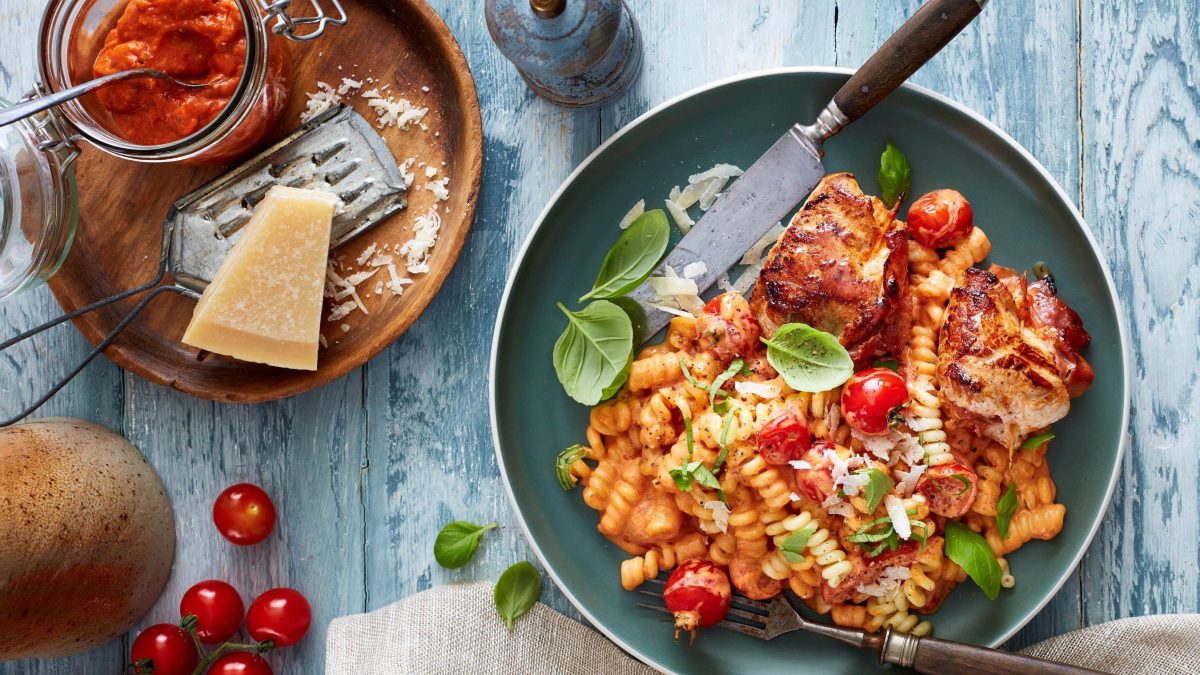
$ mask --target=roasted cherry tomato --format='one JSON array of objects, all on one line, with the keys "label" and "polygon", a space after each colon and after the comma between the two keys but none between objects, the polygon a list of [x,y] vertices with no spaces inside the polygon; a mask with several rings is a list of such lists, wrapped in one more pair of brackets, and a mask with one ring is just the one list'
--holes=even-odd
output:
[{"label": "roasted cherry tomato", "polygon": [[189,635],[177,625],[164,623],[150,626],[138,634],[131,647],[131,657],[135,672],[141,675],[191,675],[199,661],[198,650]]},{"label": "roasted cherry tomato", "polygon": [[759,345],[760,327],[744,297],[734,292],[727,292],[715,297],[706,304],[696,321],[698,344],[701,349],[712,353],[723,363],[728,363],[738,356],[750,356]]},{"label": "roasted cherry tomato", "polygon": [[234,652],[223,655],[213,662],[207,671],[207,675],[273,675],[273,670],[267,661],[255,654],[248,652]]},{"label": "roasted cherry tomato", "polygon": [[811,499],[818,502],[822,502],[837,490],[832,475],[832,462],[824,456],[826,450],[838,451],[836,444],[826,441],[819,441],[812,444],[809,450],[799,458],[809,465],[795,470],[795,482],[799,490]]},{"label": "roasted cherry tomato", "polygon": [[811,447],[811,437],[807,423],[804,417],[789,409],[783,409],[764,423],[757,436],[757,451],[766,463],[774,465],[784,465],[791,461],[800,459]]},{"label": "roasted cherry tomato", "polygon": [[276,647],[288,646],[296,643],[304,637],[311,623],[311,608],[305,597],[296,590],[288,588],[276,588],[264,592],[254,600],[249,609],[246,622],[250,636],[257,641],[272,641]]},{"label": "roasted cherry tomato", "polygon": [[928,468],[917,483],[916,491],[924,496],[929,504],[930,511],[935,514],[949,518],[958,518],[967,513],[975,500],[978,489],[978,476],[973,470],[964,464],[955,463]]},{"label": "roasted cherry tomato", "polygon": [[217,580],[207,580],[196,584],[186,591],[180,602],[180,616],[194,615],[197,621],[196,626],[197,636],[203,644],[216,644],[224,642],[237,633],[241,626],[244,614],[244,603],[237,590],[228,583]]},{"label": "roasted cherry tomato", "polygon": [[927,193],[915,201],[909,209],[907,224],[914,239],[920,244],[937,249],[951,247],[963,240],[969,235],[973,227],[973,211],[968,201],[958,191],[950,189],[942,189]]},{"label": "roasted cherry tomato", "polygon": [[213,512],[214,523],[221,534],[232,543],[240,545],[252,545],[263,541],[274,528],[276,517],[276,510],[270,498],[264,490],[255,484],[241,483],[229,487],[220,494],[214,503]]},{"label": "roasted cherry tomato", "polygon": [[842,387],[841,403],[843,415],[850,426],[865,434],[881,434],[887,432],[889,425],[889,415],[893,410],[907,402],[909,397],[905,380],[898,373],[886,368],[873,368],[853,374]]},{"label": "roasted cherry tomato", "polygon": [[710,561],[694,559],[684,562],[675,569],[669,577],[664,590],[664,600],[667,607],[675,616],[675,636],[677,640],[680,630],[689,632],[693,641],[697,630],[715,625],[724,619],[727,613],[731,596],[731,588],[728,576],[723,570]]}]

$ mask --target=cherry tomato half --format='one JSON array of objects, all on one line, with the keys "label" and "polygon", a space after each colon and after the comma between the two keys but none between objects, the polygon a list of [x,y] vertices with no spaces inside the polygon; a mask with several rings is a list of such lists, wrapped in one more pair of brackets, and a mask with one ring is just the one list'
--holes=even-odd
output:
[{"label": "cherry tomato half", "polygon": [[762,426],[757,437],[757,450],[765,462],[772,465],[784,465],[791,461],[800,459],[809,449],[811,444],[811,437],[807,423],[804,417],[789,409],[784,409],[774,415]]},{"label": "cherry tomato half", "polygon": [[891,411],[907,402],[909,398],[905,380],[897,373],[886,368],[873,368],[853,374],[843,386],[841,400],[843,415],[850,426],[865,434],[882,434],[888,430]]},{"label": "cherry tomato half", "polygon": [[237,633],[241,626],[244,614],[244,603],[237,590],[228,583],[217,580],[207,580],[196,584],[186,591],[180,602],[180,616],[194,615],[197,619],[196,628],[197,637],[203,644],[216,644],[224,642]]},{"label": "cherry tomato half", "polygon": [[207,671],[207,675],[273,675],[273,670],[267,661],[255,654],[248,652],[231,652],[220,657],[212,663]]},{"label": "cherry tomato half", "polygon": [[973,227],[973,211],[968,201],[958,191],[950,189],[941,189],[925,194],[914,202],[909,209],[907,223],[912,236],[918,243],[933,248],[947,248],[953,246],[968,236]]},{"label": "cherry tomato half", "polygon": [[[131,658],[134,665],[134,671],[140,675],[151,673],[155,675],[190,675],[199,663],[199,655],[196,647],[190,636],[177,625],[164,623],[150,626],[139,633],[131,647]],[[148,667],[142,667],[143,662],[149,662]]]},{"label": "cherry tomato half", "polygon": [[304,637],[311,623],[311,608],[305,597],[298,591],[288,588],[276,588],[264,592],[253,601],[247,615],[247,627],[252,638],[257,641],[273,641],[276,647],[288,646],[296,643]]},{"label": "cherry tomato half", "polygon": [[263,541],[274,528],[276,517],[276,510],[270,498],[264,490],[255,484],[241,483],[226,488],[216,499],[213,509],[213,518],[218,531],[229,541],[238,545],[252,545]]},{"label": "cherry tomato half", "polygon": [[697,629],[711,627],[724,619],[727,613],[731,596],[731,586],[727,574],[712,562],[694,559],[683,563],[674,570],[668,579],[664,591],[664,602],[675,617],[676,639],[681,630],[691,633],[693,640]]}]

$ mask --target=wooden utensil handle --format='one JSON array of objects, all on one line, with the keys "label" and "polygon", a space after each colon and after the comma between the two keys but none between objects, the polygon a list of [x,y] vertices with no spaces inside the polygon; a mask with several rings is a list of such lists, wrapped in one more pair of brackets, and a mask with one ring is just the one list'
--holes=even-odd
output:
[{"label": "wooden utensil handle", "polygon": [[853,75],[850,79],[835,95],[833,100],[849,123],[859,118],[907,79],[941,49],[980,13],[987,0],[929,0],[892,35]]},{"label": "wooden utensil handle", "polygon": [[935,673],[939,675],[958,673],[977,675],[1025,675],[1029,673],[1043,673],[1055,675],[1069,675],[1094,674],[1099,672],[989,648],[931,638],[920,638],[911,667],[922,673]]}]

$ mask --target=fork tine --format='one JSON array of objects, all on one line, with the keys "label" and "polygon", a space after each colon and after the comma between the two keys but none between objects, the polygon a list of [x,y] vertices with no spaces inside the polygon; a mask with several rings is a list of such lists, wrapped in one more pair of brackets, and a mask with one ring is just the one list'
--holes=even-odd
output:
[{"label": "fork tine", "polygon": [[736,631],[747,635],[761,639],[768,639],[765,629],[759,628],[744,624],[729,621],[725,620],[717,624],[718,627]]},{"label": "fork tine", "polygon": [[666,614],[672,614],[665,606],[657,605],[653,605],[646,603],[637,603],[637,606],[647,609]]}]

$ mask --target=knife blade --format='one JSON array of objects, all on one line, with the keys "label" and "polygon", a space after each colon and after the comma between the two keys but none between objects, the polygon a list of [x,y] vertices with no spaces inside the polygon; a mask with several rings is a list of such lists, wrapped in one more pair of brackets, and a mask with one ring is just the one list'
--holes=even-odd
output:
[{"label": "knife blade", "polygon": [[[668,255],[653,275],[662,276],[667,266],[678,270],[695,261],[703,261],[707,269],[694,279],[701,293],[711,287],[719,277],[739,261],[747,250],[809,194],[824,175],[824,169],[816,146],[803,127],[794,125],[720,195],[709,209]],[[635,339],[640,345],[665,327],[672,315],[653,306],[658,303],[655,292],[647,281],[628,295],[645,312],[635,326]]]},{"label": "knife blade", "polygon": [[[678,269],[697,261],[704,261],[707,270],[695,279],[699,292],[704,292],[777,222],[810,193],[825,173],[820,159],[823,142],[860,117],[886,97],[968,25],[980,13],[989,0],[928,0],[848,79],[811,125],[794,125],[722,195],[670,253],[652,276],[661,276],[666,266]],[[641,345],[667,325],[672,315],[655,308],[656,295],[647,281],[627,296],[640,307],[640,316],[634,316],[635,343]]]}]

